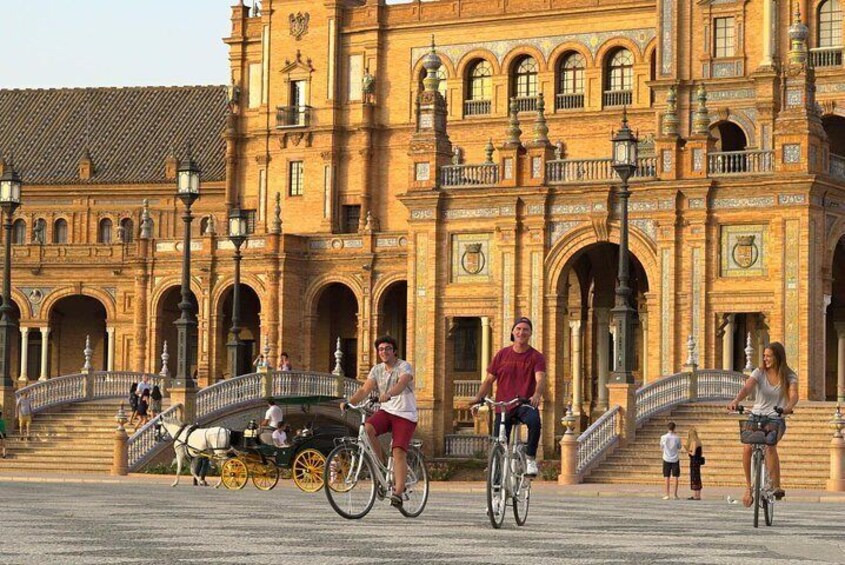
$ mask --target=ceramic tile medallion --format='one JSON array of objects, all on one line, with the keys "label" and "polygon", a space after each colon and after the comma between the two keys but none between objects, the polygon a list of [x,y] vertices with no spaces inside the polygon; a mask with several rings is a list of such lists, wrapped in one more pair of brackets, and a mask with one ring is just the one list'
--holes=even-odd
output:
[{"label": "ceramic tile medallion", "polygon": [[484,233],[480,234],[452,234],[451,281],[455,283],[466,283],[489,282],[491,269],[490,234]]},{"label": "ceramic tile medallion", "polygon": [[721,227],[721,277],[743,277],[766,276],[767,229],[766,225],[734,225]]}]

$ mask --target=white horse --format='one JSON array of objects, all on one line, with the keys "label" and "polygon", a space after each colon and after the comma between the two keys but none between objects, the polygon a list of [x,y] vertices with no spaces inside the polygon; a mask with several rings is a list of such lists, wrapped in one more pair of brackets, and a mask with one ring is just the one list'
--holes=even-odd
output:
[{"label": "white horse", "polygon": [[[225,459],[231,449],[231,433],[229,429],[222,427],[212,427],[206,428],[194,427],[174,422],[169,422],[160,418],[155,424],[157,440],[163,437],[162,428],[173,440],[177,464],[176,477],[171,486],[177,486],[179,482],[182,468],[185,462],[197,457],[207,457],[213,459]],[[196,474],[194,467],[189,465],[192,476],[199,483],[207,486],[207,482]]]}]

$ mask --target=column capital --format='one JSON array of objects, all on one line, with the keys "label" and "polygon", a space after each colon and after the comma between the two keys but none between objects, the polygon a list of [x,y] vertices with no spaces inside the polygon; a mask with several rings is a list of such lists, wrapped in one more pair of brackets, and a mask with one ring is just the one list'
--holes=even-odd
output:
[{"label": "column capital", "polygon": [[106,329],[107,333],[111,334],[115,333],[116,328],[113,326],[107,326]]},{"label": "column capital", "polygon": [[838,335],[839,340],[840,339],[845,339],[845,321],[836,321],[838,322],[834,322],[834,327]]},{"label": "column capital", "polygon": [[40,333],[44,335],[50,334],[51,328],[48,326],[44,327],[39,327]]},{"label": "column capital", "polygon": [[570,320],[569,323],[570,328],[574,330],[580,330],[582,321],[580,319],[576,319],[574,320]]},{"label": "column capital", "polygon": [[21,334],[24,339],[28,339],[28,333],[31,328],[27,326],[19,326],[19,329]]}]

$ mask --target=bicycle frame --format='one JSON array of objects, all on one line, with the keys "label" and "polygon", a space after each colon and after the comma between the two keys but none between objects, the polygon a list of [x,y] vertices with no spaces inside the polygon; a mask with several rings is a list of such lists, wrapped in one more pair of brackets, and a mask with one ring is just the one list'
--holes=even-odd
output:
[{"label": "bicycle frame", "polygon": [[521,423],[517,419],[512,423],[510,440],[508,437],[506,430],[505,418],[506,414],[502,412],[499,423],[499,429],[496,438],[496,442],[503,447],[505,455],[505,463],[503,471],[502,484],[505,489],[506,495],[512,496],[517,494],[518,490],[521,485],[517,485],[515,480],[516,478],[513,469],[513,461],[517,460],[517,447],[522,444],[520,439]]}]

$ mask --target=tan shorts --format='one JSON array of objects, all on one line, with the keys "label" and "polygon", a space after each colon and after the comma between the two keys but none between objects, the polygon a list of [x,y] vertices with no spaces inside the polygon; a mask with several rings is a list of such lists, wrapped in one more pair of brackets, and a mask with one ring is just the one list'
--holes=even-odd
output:
[{"label": "tan shorts", "polygon": [[19,427],[23,427],[25,424],[27,425],[31,424],[32,420],[32,416],[31,415],[27,415],[25,416],[20,416],[18,417]]}]

